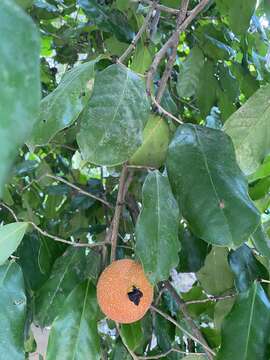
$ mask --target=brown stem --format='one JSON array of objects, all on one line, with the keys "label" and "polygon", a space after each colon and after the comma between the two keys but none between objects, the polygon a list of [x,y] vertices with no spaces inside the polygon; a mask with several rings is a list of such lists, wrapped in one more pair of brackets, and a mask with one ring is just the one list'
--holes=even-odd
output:
[{"label": "brown stem", "polygon": [[210,352],[206,341],[205,340],[200,330],[194,322],[190,315],[185,302],[182,300],[174,288],[169,281],[164,281],[162,284],[170,293],[174,299],[179,308],[182,312],[184,316],[186,322],[189,326],[191,328],[192,332],[197,339],[198,339],[200,344],[203,345],[206,350],[206,355],[207,353],[208,358],[212,360],[213,359],[212,355],[213,355],[212,349]]},{"label": "brown stem", "polygon": [[[169,14],[173,15],[177,15],[179,12],[179,10],[177,9],[168,7],[160,4],[156,4],[156,9]],[[148,5],[153,6],[153,1],[149,0],[132,0],[132,2],[134,2],[143,3]]]},{"label": "brown stem", "polygon": [[206,6],[209,2],[211,0],[202,0],[189,14],[187,18],[178,26],[177,26],[175,31],[174,32],[162,47],[157,53],[147,74],[147,79],[146,83],[147,91],[148,95],[152,98],[151,93],[151,88],[154,76],[161,61],[166,55],[167,51],[174,45],[177,40],[178,42],[179,35],[181,32],[185,30],[196,17]]},{"label": "brown stem", "polygon": [[205,299],[197,300],[186,301],[185,303],[186,307],[187,305],[198,304],[210,302],[214,302],[221,301],[228,299],[233,298],[237,295],[235,294],[229,294],[231,295],[227,295],[215,297],[210,297]]},{"label": "brown stem", "polygon": [[118,234],[119,224],[122,211],[125,200],[126,193],[130,184],[132,180],[132,176],[131,172],[127,178],[128,172],[128,168],[126,164],[124,164],[122,170],[119,182],[119,185],[117,198],[114,215],[112,221],[109,231],[112,234],[109,234],[109,235],[111,239],[111,262],[115,260]]},{"label": "brown stem", "polygon": [[[167,314],[163,312],[157,308],[155,306],[151,305],[151,309],[172,323],[180,330],[190,338],[194,340],[195,342],[200,344],[204,349],[210,359],[213,359],[213,355],[214,357],[216,355],[214,351],[207,345],[205,341],[201,341],[201,339],[199,338],[197,338],[184,328],[180,325],[171,317]],[[211,354],[211,358],[210,356]]]},{"label": "brown stem", "polygon": [[18,221],[18,219],[15,213],[9,206],[2,202],[0,204],[0,208],[1,206],[7,209],[11,214],[17,223]]},{"label": "brown stem", "polygon": [[111,244],[107,242],[106,241],[97,243],[90,244],[86,243],[77,243],[63,239],[59,237],[48,233],[44,230],[39,227],[33,222],[28,222],[28,224],[33,226],[38,232],[46,237],[53,239],[55,241],[63,243],[70,245],[74,247],[82,247],[91,248],[103,246]]},{"label": "brown stem", "polygon": [[203,355],[205,354],[203,353],[187,352],[179,350],[175,348],[171,348],[171,349],[164,353],[158,355],[148,356],[138,356],[138,359],[141,360],[148,360],[166,358],[166,356],[174,352],[177,353],[185,355],[192,355],[196,356]]},{"label": "brown stem", "polygon": [[128,47],[118,60],[121,63],[125,60],[136,47],[136,45],[147,28],[149,23],[150,22],[153,11],[154,10],[156,5],[155,2],[152,2],[151,6],[145,19],[141,27],[129,46]]},{"label": "brown stem", "polygon": [[[166,67],[160,82],[156,99],[159,104],[161,100],[167,85],[168,80],[171,74],[175,60],[177,55],[177,51],[179,39],[179,34],[177,37],[175,36],[173,45],[172,46],[172,52],[166,65]],[[181,8],[180,8],[177,20],[177,27],[178,29],[185,19],[187,14],[189,2],[189,0],[183,0],[181,4]]]}]

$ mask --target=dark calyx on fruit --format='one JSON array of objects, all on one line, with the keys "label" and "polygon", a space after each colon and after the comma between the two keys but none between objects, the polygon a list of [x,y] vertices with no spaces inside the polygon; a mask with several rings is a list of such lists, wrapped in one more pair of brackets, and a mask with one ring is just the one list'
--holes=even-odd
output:
[{"label": "dark calyx on fruit", "polygon": [[140,300],[143,296],[143,294],[139,289],[134,286],[133,287],[132,291],[128,292],[128,294],[127,294],[129,298],[129,300],[133,302],[134,304],[138,306],[140,302]]}]

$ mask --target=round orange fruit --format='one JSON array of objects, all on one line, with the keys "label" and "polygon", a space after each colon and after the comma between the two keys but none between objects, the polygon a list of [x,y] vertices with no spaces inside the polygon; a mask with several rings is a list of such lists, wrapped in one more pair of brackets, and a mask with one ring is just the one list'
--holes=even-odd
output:
[{"label": "round orange fruit", "polygon": [[153,288],[152,286],[146,277],[141,265],[133,260],[129,259],[123,259],[112,262],[102,273],[99,278],[97,286],[97,299],[102,312],[110,319],[120,323],[132,323],[142,318],[150,307],[153,299]]}]

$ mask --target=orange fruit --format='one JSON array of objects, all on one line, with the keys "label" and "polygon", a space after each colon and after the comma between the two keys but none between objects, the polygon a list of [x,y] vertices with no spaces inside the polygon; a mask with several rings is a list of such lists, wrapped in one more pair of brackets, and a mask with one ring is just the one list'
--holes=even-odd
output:
[{"label": "orange fruit", "polygon": [[132,323],[142,318],[150,307],[153,299],[153,288],[152,286],[146,277],[141,265],[133,260],[129,259],[123,259],[121,260],[115,261],[103,271],[99,278],[97,286],[97,299],[102,312],[109,318],[120,323]]}]

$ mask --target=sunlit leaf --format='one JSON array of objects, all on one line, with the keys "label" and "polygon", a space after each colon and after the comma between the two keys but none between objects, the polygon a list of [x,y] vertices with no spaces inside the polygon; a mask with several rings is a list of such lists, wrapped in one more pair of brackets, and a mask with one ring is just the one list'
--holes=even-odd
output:
[{"label": "sunlit leaf", "polygon": [[28,222],[14,222],[16,223],[11,223],[0,227],[0,265],[2,265],[8,258],[17,248],[23,238],[28,226]]},{"label": "sunlit leaf", "polygon": [[0,48],[0,80],[1,84],[0,93],[0,151],[1,155],[0,168],[0,196],[2,196],[3,186],[5,182],[8,178],[10,169],[19,147],[27,140],[35,123],[40,101],[39,34],[31,18],[18,6],[12,1],[6,0],[2,0],[0,4],[0,31],[2,38]]},{"label": "sunlit leaf", "polygon": [[147,119],[149,108],[149,104],[146,93],[144,82],[139,76],[122,65],[111,65],[96,76],[93,95],[87,107],[82,116],[82,120],[81,129],[78,135],[77,140],[84,159],[99,165],[113,165],[120,164],[127,160],[138,148],[141,144],[143,139],[143,129]]}]

